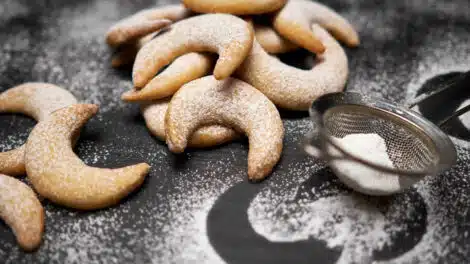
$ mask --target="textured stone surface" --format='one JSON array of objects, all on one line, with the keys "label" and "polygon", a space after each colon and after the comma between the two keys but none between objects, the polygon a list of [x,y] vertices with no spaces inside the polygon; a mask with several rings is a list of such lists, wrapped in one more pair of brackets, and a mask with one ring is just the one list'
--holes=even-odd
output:
[{"label": "textured stone surface", "polygon": [[[118,206],[107,210],[90,213],[81,213],[61,208],[44,201],[46,213],[46,228],[43,246],[34,254],[26,254],[18,249],[12,233],[4,223],[0,222],[0,263],[150,263],[201,263],[226,261],[232,263],[333,263],[340,258],[343,247],[327,248],[324,242],[313,238],[295,242],[275,242],[264,238],[251,227],[246,211],[257,194],[268,191],[272,195],[284,195],[287,190],[297,190],[291,198],[316,200],[337,193],[348,193],[322,164],[312,160],[302,153],[300,145],[303,136],[311,128],[306,114],[282,112],[286,133],[283,157],[270,179],[257,185],[246,182],[246,142],[237,142],[211,150],[193,151],[181,156],[173,156],[162,142],[150,137],[137,106],[120,102],[121,93],[132,88],[130,70],[115,70],[110,67],[111,52],[104,43],[104,33],[114,22],[141,9],[154,5],[153,1],[111,1],[5,0],[0,3],[0,91],[21,83],[33,81],[50,82],[68,89],[81,101],[101,104],[100,113],[88,123],[77,145],[77,153],[88,165],[114,167],[147,161],[153,168],[142,189]],[[433,0],[406,1],[331,0],[323,2],[347,17],[358,28],[362,44],[357,50],[346,49],[351,64],[348,89],[403,103],[409,102],[429,79],[442,74],[470,69],[470,3],[466,0],[441,1]],[[458,165],[444,175],[427,179],[409,191],[390,200],[371,199],[384,214],[392,230],[395,225],[401,231],[393,233],[391,245],[363,254],[368,259],[401,262],[426,262],[466,263],[470,257],[468,198],[470,194],[470,146],[465,137],[456,138],[459,155]],[[34,122],[24,117],[13,115],[0,115],[0,150],[6,150],[22,144]],[[400,209],[412,207],[406,216],[386,211],[390,202]],[[283,60],[298,64],[303,52],[284,56]],[[163,5],[173,1],[157,1]],[[447,107],[443,101],[439,106]]]}]

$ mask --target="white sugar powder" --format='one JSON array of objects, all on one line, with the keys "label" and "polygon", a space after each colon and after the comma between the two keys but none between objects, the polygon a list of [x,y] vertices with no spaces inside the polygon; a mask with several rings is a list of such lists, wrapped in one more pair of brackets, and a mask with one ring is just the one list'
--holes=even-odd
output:
[{"label": "white sugar powder", "polygon": [[260,195],[254,200],[248,212],[250,220],[256,232],[274,242],[292,242],[309,239],[311,237],[325,241],[329,248],[343,247],[342,253],[337,263],[370,263],[373,250],[380,249],[390,242],[390,236],[386,231],[387,222],[383,214],[368,201],[358,196],[337,194],[339,195],[318,199],[317,201],[303,200],[288,203],[288,197],[278,197],[268,192]]},{"label": "white sugar powder", "polygon": [[19,1],[13,0],[4,0],[2,4],[1,6],[0,4],[0,21],[6,21],[17,16],[25,16],[29,14],[30,10],[27,5],[23,4]]},{"label": "white sugar powder", "polygon": [[[371,195],[386,195],[395,193],[400,191],[414,183],[408,180],[404,181],[400,175],[387,173],[374,169],[368,166],[355,161],[347,160],[334,160],[330,162],[330,166],[339,178],[347,185],[359,192]],[[387,148],[385,140],[377,134],[351,134],[341,138],[333,138],[334,142],[345,151],[353,155],[364,159],[374,164],[383,166],[389,168],[394,168],[394,164],[390,159],[387,152]],[[338,150],[331,146],[328,149],[329,154],[335,156],[341,155]]]},{"label": "white sugar powder", "polygon": [[29,134],[29,130],[28,132],[22,132],[10,135],[0,141],[0,152],[4,152],[7,151],[12,150],[19,147],[26,142],[26,138],[27,138]]}]

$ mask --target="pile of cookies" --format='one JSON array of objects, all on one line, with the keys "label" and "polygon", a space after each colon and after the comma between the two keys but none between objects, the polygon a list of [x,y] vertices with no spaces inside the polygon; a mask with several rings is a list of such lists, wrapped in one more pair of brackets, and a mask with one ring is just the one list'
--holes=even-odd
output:
[{"label": "pile of cookies", "polygon": [[5,152],[0,152],[0,216],[13,230],[21,247],[26,250],[34,250],[40,245],[44,228],[44,210],[34,191],[30,187],[14,177],[26,174],[29,182],[40,196],[65,207],[82,210],[95,210],[111,206],[117,203],[141,185],[149,171],[149,165],[144,163],[119,169],[104,169],[87,166],[75,154],[72,149],[78,138],[81,128],[98,110],[98,106],[90,104],[79,104],[74,96],[63,88],[48,83],[26,83],[7,90],[0,94],[0,113],[21,113],[32,117],[39,122],[31,132],[26,143],[21,147]]},{"label": "pile of cookies", "polygon": [[[348,58],[335,37],[353,48],[359,44],[358,34],[348,21],[324,5],[306,0],[219,1],[212,0],[182,0],[183,4],[144,10],[120,21],[110,28],[106,36],[107,43],[116,50],[111,63],[116,67],[133,64],[132,73],[134,88],[121,96],[123,101],[141,103],[143,115],[152,134],[166,142],[171,152],[182,153],[186,147],[209,147],[232,141],[244,133],[249,139],[248,175],[251,180],[260,181],[269,175],[281,156],[284,131],[281,119],[276,107],[290,110],[305,111],[316,98],[327,93],[338,92],[344,89],[348,76]],[[290,51],[302,47],[316,54],[316,64],[309,70],[301,70],[285,64],[273,55]],[[269,21],[262,25],[259,21]]]},{"label": "pile of cookies", "polygon": [[[307,0],[263,0],[253,1],[183,0],[183,5],[159,7],[142,11],[115,24],[108,32],[106,38],[108,44],[117,50],[111,62],[116,67],[133,63],[133,76],[134,89],[121,95],[124,101],[139,103],[149,130],[158,138],[165,141],[172,152],[181,153],[188,147],[209,147],[229,142],[244,134],[249,137],[248,175],[251,180],[258,181],[268,176],[280,158],[283,145],[284,127],[277,108],[305,111],[314,99],[324,94],[343,90],[348,76],[348,60],[343,49],[327,30],[344,43],[353,47],[359,44],[357,33],[346,20],[327,7]],[[87,166],[74,154],[73,149],[83,126],[98,110],[98,105],[78,104],[75,97],[63,88],[48,83],[27,83],[12,88],[0,94],[0,112],[23,113],[40,121],[31,132],[25,145],[13,150],[0,153],[0,216],[13,230],[21,247],[26,250],[34,250],[40,245],[44,228],[44,210],[35,192],[27,185],[13,177],[26,174],[33,188],[40,196],[65,207],[82,210],[96,210],[114,205],[142,184],[151,167],[144,163],[117,169],[104,169]],[[304,48],[316,54],[317,64],[309,70],[301,70],[284,64],[272,55],[297,49]],[[270,21],[267,25],[258,23],[260,19]]]}]

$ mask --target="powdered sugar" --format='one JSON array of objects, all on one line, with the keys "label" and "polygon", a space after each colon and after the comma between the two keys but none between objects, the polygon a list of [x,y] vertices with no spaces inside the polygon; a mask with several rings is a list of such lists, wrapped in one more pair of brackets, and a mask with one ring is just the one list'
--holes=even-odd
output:
[{"label": "powdered sugar", "polygon": [[[355,161],[347,160],[331,160],[330,165],[337,175],[345,184],[358,191],[366,194],[375,195],[385,195],[395,193],[400,191],[407,187],[400,184],[400,175],[382,172]],[[389,168],[396,168],[387,153],[387,146],[385,140],[377,134],[351,134],[341,138],[332,138],[337,145],[352,155],[362,158],[374,164]],[[342,154],[330,145],[327,150],[331,156],[335,157]]]},{"label": "powdered sugar", "polygon": [[419,53],[421,57],[415,71],[411,73],[413,77],[408,86],[407,93],[407,99],[411,101],[415,97],[418,90],[426,81],[437,75],[443,74],[456,71],[467,71],[469,68],[468,56],[470,49],[468,42],[462,39],[462,34],[452,31],[444,31],[441,29],[433,31],[433,34],[429,34],[424,41],[428,43],[428,45],[420,50]]},{"label": "powdered sugar", "polygon": [[8,136],[0,141],[0,152],[3,152],[11,150],[19,147],[24,144],[29,134],[29,132],[21,132],[9,135]]},{"label": "powdered sugar", "polygon": [[28,15],[29,11],[30,13],[29,7],[23,4],[19,1],[13,0],[5,0],[3,4],[1,5],[0,6],[0,22],[6,21],[17,16],[23,16]]},{"label": "powdered sugar", "polygon": [[371,262],[372,250],[381,249],[386,243],[390,243],[390,235],[385,231],[387,223],[383,214],[372,204],[364,198],[347,195],[341,195],[321,198],[315,201],[302,200],[289,203],[282,203],[271,207],[265,206],[273,202],[267,201],[268,197],[278,200],[278,198],[265,193],[255,199],[248,212],[254,228],[257,232],[272,241],[292,241],[306,240],[312,237],[325,241],[329,248],[343,247],[343,252],[338,263],[366,263]]}]

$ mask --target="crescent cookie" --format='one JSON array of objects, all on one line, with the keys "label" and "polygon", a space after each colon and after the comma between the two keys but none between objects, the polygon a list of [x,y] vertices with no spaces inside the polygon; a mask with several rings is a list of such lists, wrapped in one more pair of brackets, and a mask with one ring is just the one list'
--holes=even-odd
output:
[{"label": "crescent cookie", "polygon": [[152,100],[161,99],[173,95],[180,87],[189,82],[209,74],[213,69],[215,58],[209,54],[197,53],[188,53],[174,60],[166,69],[151,80],[145,87],[140,90],[135,89],[124,93],[121,98],[125,101],[130,102],[148,101]]},{"label": "crescent cookie", "polygon": [[24,250],[29,251],[35,250],[41,243],[44,230],[44,210],[34,191],[28,186],[22,182],[6,175],[0,174],[0,217],[13,231],[16,237],[18,243]]},{"label": "crescent cookie", "polygon": [[[68,91],[58,86],[46,83],[25,83],[9,89],[0,94],[0,113],[20,113],[31,117],[38,121],[44,120],[53,112],[61,108],[77,103],[76,98]],[[14,176],[25,175],[24,152],[24,144],[23,146],[6,152],[0,152],[0,173]]]},{"label": "crescent cookie", "polygon": [[97,112],[99,106],[87,104],[75,104],[52,113],[48,119],[38,124],[31,133],[26,144],[26,152],[25,156],[27,176],[37,192],[42,196],[56,203],[67,207],[84,210],[91,210],[104,208],[116,204],[122,199],[141,185],[149,171],[149,165],[144,163],[118,169],[96,168],[85,165],[74,153],[72,147],[72,141],[76,140],[80,132],[81,127]]},{"label": "crescent cookie", "polygon": [[[279,35],[272,27],[263,25],[255,24],[254,27],[254,33],[256,38],[262,47],[270,54],[279,54],[289,52],[298,49],[298,46]],[[123,45],[112,58],[112,66],[117,68],[123,66],[132,64],[139,50],[156,35],[156,33],[152,33],[133,42]],[[190,63],[195,63],[195,67],[199,67],[197,63],[203,63],[206,59],[201,57],[201,60],[194,61],[195,55],[185,58]],[[190,61],[190,57],[194,58]],[[178,59],[176,59],[173,65]],[[178,60],[182,62],[184,60]],[[162,81],[158,81],[159,84]],[[153,99],[159,99],[158,97]],[[208,58],[208,56],[203,56]],[[180,57],[186,56],[184,55]],[[213,66],[212,62],[211,66]],[[199,76],[198,78],[203,76]]]},{"label": "crescent cookie", "polygon": [[219,57],[215,65],[214,73],[215,79],[223,79],[228,77],[238,68],[250,51],[252,46],[254,37],[251,26],[243,20],[237,17],[226,14],[208,14],[194,17],[183,20],[172,25],[166,32],[162,32],[148,43],[138,52],[133,69],[133,75],[134,87],[139,88],[144,87],[155,75],[158,71],[177,57],[190,52],[200,52],[205,51],[218,53]]},{"label": "crescent cookie", "polygon": [[288,0],[255,0],[257,1],[249,0],[183,0],[183,4],[188,8],[196,12],[201,13],[227,13],[237,15],[253,15],[273,12],[278,10],[282,8]]},{"label": "crescent cookie", "polygon": [[232,127],[238,131],[243,132],[248,136],[250,147],[248,157],[248,175],[251,180],[261,180],[268,176],[279,160],[282,151],[284,131],[283,124],[278,111],[273,103],[259,91],[245,82],[232,78],[219,81],[212,76],[207,76],[184,85],[174,96],[170,103],[165,117],[167,144],[172,152],[179,153],[184,151],[188,144],[189,138],[199,127],[216,124]]},{"label": "crescent cookie", "polygon": [[279,107],[292,110],[307,110],[312,102],[320,96],[329,93],[338,92],[343,90],[347,81],[348,75],[348,59],[343,49],[337,41],[327,32],[315,24],[312,29],[316,36],[318,36],[325,45],[326,51],[321,55],[317,55],[317,62],[311,70],[303,70],[287,65],[266,53],[256,41],[254,44],[251,53],[237,71],[236,77],[250,84],[258,89],[270,99],[275,104]]},{"label": "crescent cookie", "polygon": [[323,52],[324,48],[315,33],[311,31],[312,24],[318,24],[331,32],[334,36],[348,45],[348,46],[355,47],[359,45],[359,38],[357,33],[351,24],[347,20],[331,9],[321,4],[307,0],[289,0],[282,10],[275,16],[273,23],[274,27],[279,34],[301,47],[318,54]]},{"label": "crescent cookie", "polygon": [[143,10],[135,14],[121,20],[111,27],[106,34],[106,42],[112,47],[117,47],[150,34],[167,26],[173,22],[181,20],[190,16],[192,12],[181,5],[170,5],[165,7],[159,7]]},{"label": "crescent cookie", "polygon": [[[212,125],[199,128],[192,134],[188,144],[189,147],[196,148],[208,148],[223,144],[235,140],[240,136],[232,129],[218,125]],[[165,128],[165,117],[170,99],[169,98],[142,105],[141,108],[147,127],[154,136],[163,141],[166,141]]]},{"label": "crescent cookie", "polygon": [[298,49],[298,46],[286,39],[279,35],[272,27],[268,26],[255,24],[254,29],[256,39],[265,51],[271,54],[279,54],[289,52]]}]

